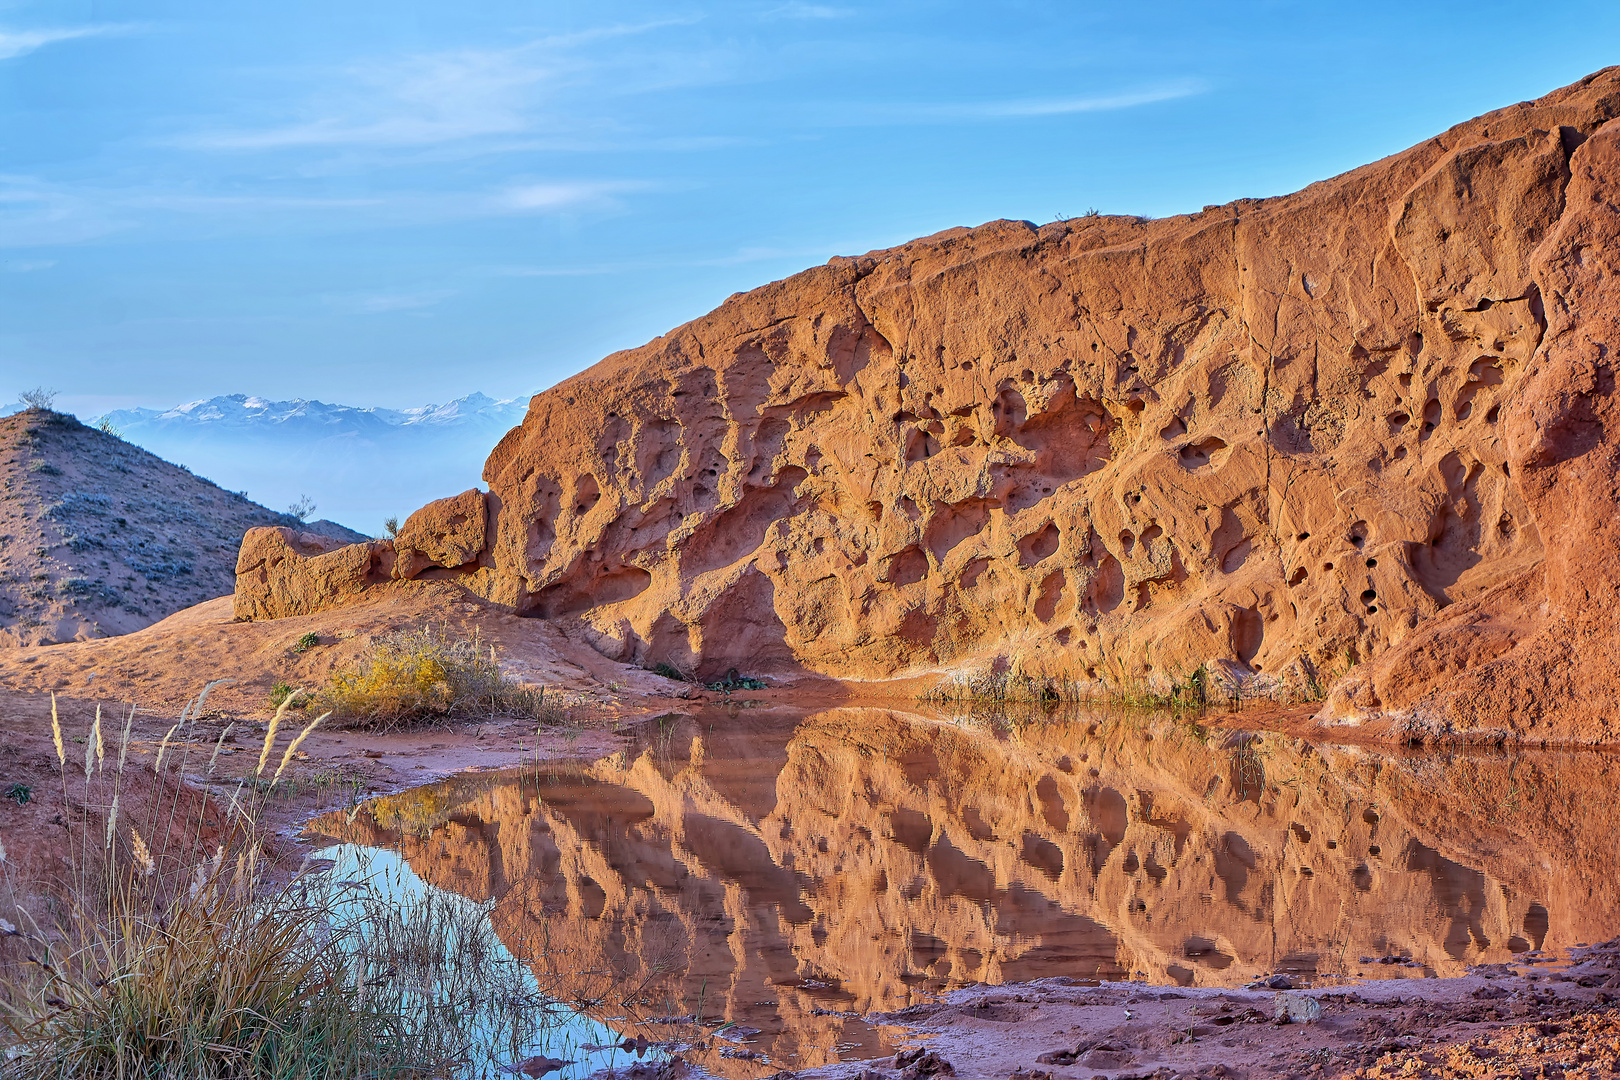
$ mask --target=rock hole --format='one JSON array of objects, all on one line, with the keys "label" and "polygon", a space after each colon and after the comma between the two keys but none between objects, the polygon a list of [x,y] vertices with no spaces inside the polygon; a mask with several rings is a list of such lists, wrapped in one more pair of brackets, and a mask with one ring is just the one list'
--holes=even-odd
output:
[{"label": "rock hole", "polygon": [[928,572],[928,562],[926,554],[918,547],[914,545],[894,555],[889,561],[887,577],[889,582],[896,586],[904,586],[921,582]]},{"label": "rock hole", "polygon": [[1133,552],[1135,544],[1135,536],[1129,530],[1120,532],[1119,538],[1125,557],[1130,558]]},{"label": "rock hole", "polygon": [[1487,423],[1495,424],[1499,418],[1500,404],[1493,404],[1486,413],[1484,418]]},{"label": "rock hole", "polygon": [[1457,419],[1460,421],[1465,421],[1472,415],[1473,407],[1473,402],[1469,400],[1461,403],[1456,412]]},{"label": "rock hole", "polygon": [[1365,590],[1360,594],[1361,598],[1364,603],[1371,603],[1377,599],[1376,591],[1370,588]]},{"label": "rock hole", "polygon": [[1228,446],[1219,438],[1210,437],[1182,447],[1178,452],[1178,460],[1182,467],[1191,471],[1210,465],[1216,456]]},{"label": "rock hole", "polygon": [[970,360],[965,360],[960,365],[961,370],[966,371],[971,371],[973,368],[973,362]]},{"label": "rock hole", "polygon": [[1422,436],[1424,437],[1433,432],[1438,425],[1441,417],[1441,409],[1438,400],[1431,398],[1425,405],[1422,412],[1423,425],[1422,430]]},{"label": "rock hole", "polygon": [[1308,575],[1305,568],[1302,566],[1295,570],[1288,580],[1289,586],[1296,586],[1305,581]]},{"label": "rock hole", "polygon": [[1376,558],[1368,558],[1365,562],[1365,566],[1370,569],[1377,567],[1377,562]]},{"label": "rock hole", "polygon": [[1397,447],[1393,455],[1393,460],[1401,460],[1405,458],[1408,452],[1406,446]]},{"label": "rock hole", "polygon": [[1145,408],[1145,401],[1140,398],[1132,398],[1127,404],[1127,409],[1134,414],[1140,414]]},{"label": "rock hole", "polygon": [[1376,825],[1380,819],[1380,815],[1374,810],[1370,808],[1366,808],[1363,812],[1362,817],[1365,823],[1372,825]]},{"label": "rock hole", "polygon": [[1160,432],[1160,438],[1168,441],[1178,438],[1186,433],[1187,428],[1181,417],[1176,416]]},{"label": "rock hole", "polygon": [[1373,614],[1378,612],[1378,607],[1374,604],[1369,604],[1366,610],[1368,614]]},{"label": "rock hole", "polygon": [[1381,847],[1378,845],[1369,845],[1368,854],[1375,857],[1381,855]]},{"label": "rock hole", "polygon": [[1051,622],[1063,597],[1066,579],[1062,571],[1054,570],[1041,582],[1032,610],[1038,620],[1044,624]]},{"label": "rock hole", "polygon": [[1059,529],[1049,521],[1042,528],[1018,541],[1017,545],[1024,566],[1032,566],[1044,560],[1057,551],[1060,539]]},{"label": "rock hole", "polygon": [[1410,415],[1403,411],[1397,411],[1389,414],[1386,418],[1391,436],[1401,433],[1409,423],[1411,419]]},{"label": "rock hole", "polygon": [[1514,533],[1514,524],[1510,514],[1504,513],[1497,523],[1497,529],[1500,536],[1509,537]]},{"label": "rock hole", "polygon": [[1326,562],[1323,567],[1324,572],[1331,572],[1334,568],[1334,563],[1330,562]]},{"label": "rock hole", "polygon": [[1302,542],[1308,539],[1312,535],[1308,532],[1302,532],[1297,535],[1296,540]]}]

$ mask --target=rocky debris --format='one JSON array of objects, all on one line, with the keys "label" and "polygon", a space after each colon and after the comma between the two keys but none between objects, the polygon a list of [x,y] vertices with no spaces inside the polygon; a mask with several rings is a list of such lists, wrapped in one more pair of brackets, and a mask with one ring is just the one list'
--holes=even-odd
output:
[{"label": "rocky debris", "polygon": [[1322,1014],[1322,1006],[1320,1001],[1313,997],[1293,991],[1280,991],[1273,995],[1273,1008],[1276,1019],[1281,1022],[1307,1023],[1319,1019]]},{"label": "rocky debris", "polygon": [[1484,1077],[1611,1077],[1620,1075],[1620,1009],[1576,1013],[1564,1022],[1515,1025],[1484,1032],[1462,1042],[1423,1046],[1401,1045],[1376,1048],[1375,1060],[1347,1075],[1368,1080],[1416,1075],[1445,1080]]},{"label": "rocky debris", "polygon": [[231,593],[243,533],[257,526],[285,526],[326,537],[332,547],[364,538],[332,522],[307,523],[268,509],[105,432],[80,424],[73,416],[42,410],[28,410],[0,418],[0,649],[120,635],[145,627],[183,608]]},{"label": "rocky debris", "polygon": [[1600,657],[1620,615],[1606,599],[1620,582],[1610,495],[1620,466],[1608,349],[1620,308],[1609,284],[1620,219],[1608,187],[1620,181],[1620,69],[1607,69],[1548,96],[1465,122],[1404,152],[1281,198],[1244,200],[1158,221],[1106,215],[1053,223],[993,222],[830,263],[730,299],[713,312],[539,394],[485,464],[490,512],[485,548],[456,573],[489,600],[575,628],[609,657],[711,677],[726,670],[812,672],[852,681],[926,675],[972,687],[1011,677],[1036,694],[1120,686],[1311,697],[1349,671],[1322,717],[1383,738],[1620,739],[1620,682]]},{"label": "rocky debris", "polygon": [[922,1078],[938,1076],[955,1076],[956,1070],[952,1063],[934,1051],[919,1047],[914,1049],[897,1053],[892,1060],[892,1067],[899,1070],[899,1080],[922,1080]]}]

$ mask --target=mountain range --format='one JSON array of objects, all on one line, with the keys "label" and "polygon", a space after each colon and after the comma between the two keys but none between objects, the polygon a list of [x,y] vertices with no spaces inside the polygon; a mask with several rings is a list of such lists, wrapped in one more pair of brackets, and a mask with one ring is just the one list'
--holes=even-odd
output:
[{"label": "mountain range", "polygon": [[486,456],[504,433],[522,420],[528,398],[495,399],[478,392],[444,403],[399,410],[334,404],[311,399],[273,400],[238,393],[189,402],[167,410],[139,408],[112,411],[103,419],[126,440],[268,506],[289,507],[306,497],[314,512],[367,534],[381,534],[385,518],[403,517],[429,500],[478,486]]}]

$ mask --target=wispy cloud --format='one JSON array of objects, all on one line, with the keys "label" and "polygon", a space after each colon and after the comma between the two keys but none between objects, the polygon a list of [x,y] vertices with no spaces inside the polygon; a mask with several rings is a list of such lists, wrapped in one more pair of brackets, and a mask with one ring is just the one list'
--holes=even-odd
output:
[{"label": "wispy cloud", "polygon": [[[211,231],[233,233],[285,228],[294,223],[320,230],[356,227],[409,226],[488,218],[558,214],[614,215],[625,210],[624,195],[664,189],[662,184],[646,181],[612,179],[514,183],[480,190],[442,192],[407,190],[361,197],[315,196],[269,193],[217,194],[191,189],[116,188],[53,184],[31,177],[0,175],[0,248],[79,243],[142,224],[149,226],[174,214],[204,220]],[[26,264],[26,269],[43,269],[50,264],[37,261]]]},{"label": "wispy cloud", "polygon": [[80,242],[102,236],[127,226],[127,222],[92,197],[30,176],[0,175],[0,247],[27,247]]},{"label": "wispy cloud", "polygon": [[548,90],[557,90],[593,65],[573,53],[584,46],[695,21],[690,19],[665,19],[542,37],[505,49],[465,48],[351,65],[336,72],[335,86],[305,102],[303,118],[288,123],[197,132],[175,141],[188,148],[221,151],[270,151],[301,148],[416,148],[481,139],[518,136],[548,126],[545,108]]},{"label": "wispy cloud", "polygon": [[835,123],[842,124],[928,123],[1047,117],[1113,111],[1195,96],[1209,90],[1205,80],[1188,78],[1136,90],[1084,96],[971,102],[875,105],[851,110]]},{"label": "wispy cloud", "polygon": [[349,314],[370,315],[423,310],[436,306],[455,294],[455,290],[431,290],[422,292],[360,294],[341,296],[327,296],[325,301],[335,308]]},{"label": "wispy cloud", "polygon": [[57,260],[49,259],[47,260],[6,260],[0,263],[0,268],[9,273],[27,273],[49,269],[57,265]]},{"label": "wispy cloud", "polygon": [[494,198],[494,208],[515,212],[541,212],[597,206],[617,206],[614,196],[623,193],[648,190],[656,186],[647,182],[625,181],[548,183],[513,186]]},{"label": "wispy cloud", "polygon": [[837,19],[851,16],[856,13],[852,9],[812,3],[790,2],[770,9],[763,13],[768,18],[813,19]]},{"label": "wispy cloud", "polygon": [[94,24],[89,26],[25,30],[10,30],[0,29],[0,60],[12,59],[26,55],[51,44],[78,39],[128,33],[134,28],[124,24]]}]

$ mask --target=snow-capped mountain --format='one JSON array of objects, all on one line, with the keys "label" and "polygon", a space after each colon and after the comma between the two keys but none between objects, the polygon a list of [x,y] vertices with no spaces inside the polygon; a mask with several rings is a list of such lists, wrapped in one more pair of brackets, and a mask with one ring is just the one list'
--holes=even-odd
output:
[{"label": "snow-capped mountain", "polygon": [[326,403],[314,400],[273,401],[239,393],[189,402],[167,410],[140,408],[112,411],[105,420],[126,439],[232,490],[245,491],[256,501],[280,510],[307,496],[315,504],[314,516],[330,518],[367,534],[381,534],[386,517],[405,517],[428,501],[480,485],[483,462],[503,434],[522,420],[528,398],[498,399],[475,393],[444,403],[399,410]]}]

